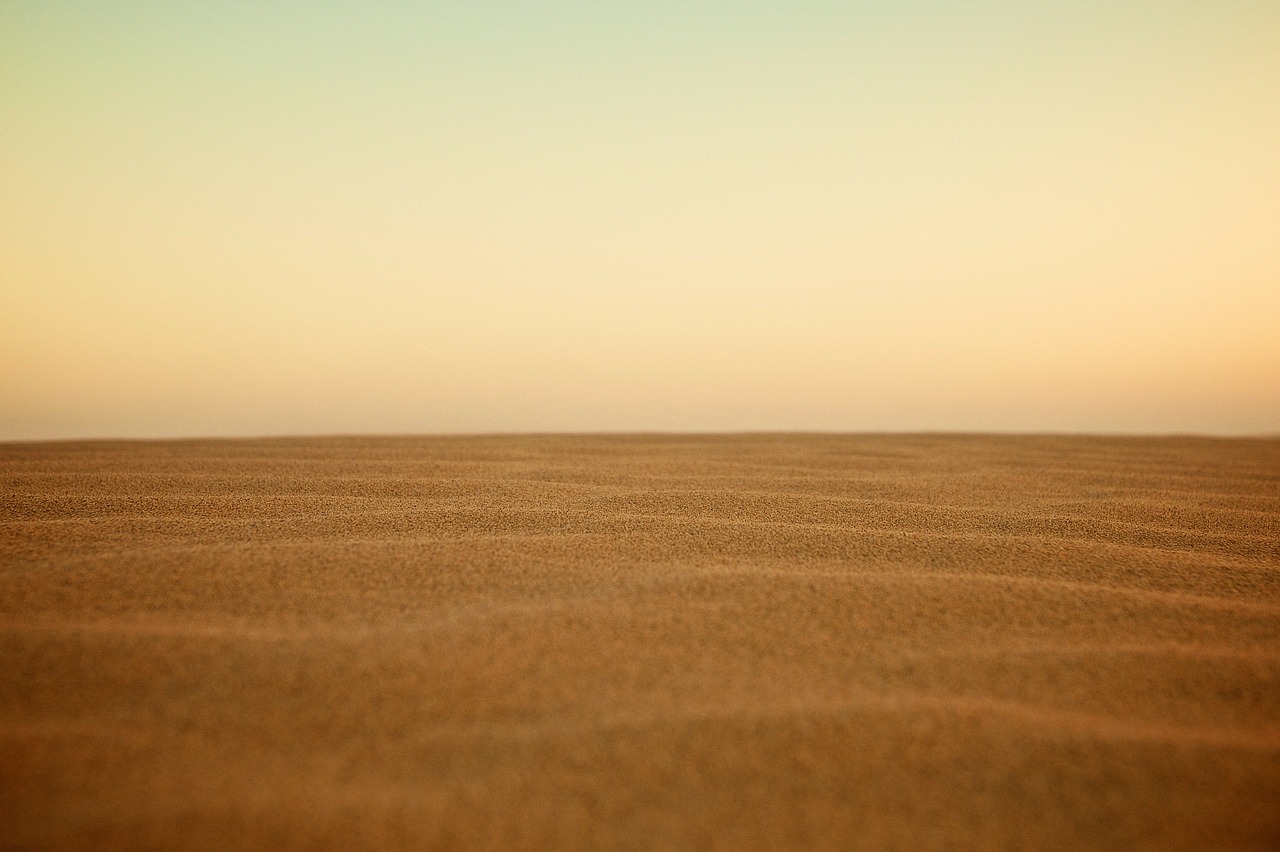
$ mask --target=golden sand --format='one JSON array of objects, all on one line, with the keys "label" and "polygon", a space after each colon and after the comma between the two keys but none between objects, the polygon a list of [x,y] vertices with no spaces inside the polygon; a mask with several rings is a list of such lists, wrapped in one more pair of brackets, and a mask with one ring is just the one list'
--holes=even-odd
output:
[{"label": "golden sand", "polygon": [[423,848],[792,848],[1265,849],[1280,845],[1280,440],[763,435],[314,439],[0,445],[0,845],[12,848]]}]

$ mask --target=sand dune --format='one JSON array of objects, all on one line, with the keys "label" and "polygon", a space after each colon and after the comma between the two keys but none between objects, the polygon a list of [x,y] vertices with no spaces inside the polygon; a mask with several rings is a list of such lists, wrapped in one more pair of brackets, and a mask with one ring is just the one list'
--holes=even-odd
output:
[{"label": "sand dune", "polygon": [[0,844],[8,848],[804,848],[1267,849],[1280,847],[1280,441],[1042,437],[765,435],[722,437],[579,436],[58,443],[0,445]]}]

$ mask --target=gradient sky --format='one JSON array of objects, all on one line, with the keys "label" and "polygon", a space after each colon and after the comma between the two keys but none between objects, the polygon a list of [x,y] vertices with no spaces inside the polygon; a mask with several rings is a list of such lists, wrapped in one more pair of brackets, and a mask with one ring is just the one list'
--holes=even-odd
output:
[{"label": "gradient sky", "polygon": [[357,432],[820,429],[1280,432],[1280,2],[1146,2],[412,3],[157,3],[0,0],[0,439]]}]

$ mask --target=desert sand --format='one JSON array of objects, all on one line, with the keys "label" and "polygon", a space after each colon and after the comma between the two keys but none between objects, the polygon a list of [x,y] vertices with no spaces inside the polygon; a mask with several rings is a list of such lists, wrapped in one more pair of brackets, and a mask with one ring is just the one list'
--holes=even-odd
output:
[{"label": "desert sand", "polygon": [[747,435],[281,439],[0,444],[0,845],[16,849],[781,848],[1265,849],[1280,846],[1280,440],[1080,437]]}]

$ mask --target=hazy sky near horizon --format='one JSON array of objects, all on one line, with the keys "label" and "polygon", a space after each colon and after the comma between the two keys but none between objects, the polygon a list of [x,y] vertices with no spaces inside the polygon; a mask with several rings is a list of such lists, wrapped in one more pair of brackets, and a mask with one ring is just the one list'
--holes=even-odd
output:
[{"label": "hazy sky near horizon", "polygon": [[1280,2],[992,2],[301,3],[0,2],[0,439],[293,433],[614,430],[1005,430],[1280,433]]}]

